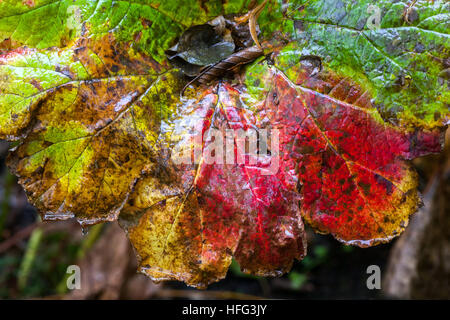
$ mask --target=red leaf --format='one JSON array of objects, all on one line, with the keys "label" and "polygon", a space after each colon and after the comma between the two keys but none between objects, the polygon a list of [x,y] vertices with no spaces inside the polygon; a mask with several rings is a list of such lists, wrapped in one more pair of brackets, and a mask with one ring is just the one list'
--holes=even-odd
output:
[{"label": "red leaf", "polygon": [[[410,159],[433,152],[440,152],[442,139],[440,130],[427,131],[423,130],[409,131],[393,127],[376,118],[376,110],[352,104],[336,99],[332,94],[339,97],[339,93],[333,89],[327,94],[294,84],[283,73],[271,67],[266,75],[271,89],[265,93],[266,99],[260,104],[261,123],[268,122],[270,127],[280,129],[280,154],[285,172],[294,172],[299,184],[302,214],[307,221],[320,232],[333,234],[339,240],[364,247],[388,241],[399,234],[407,225],[409,215],[417,209],[418,198],[416,173],[405,159]],[[324,82],[317,79],[299,77],[299,82],[320,91],[324,86]],[[361,93],[353,92],[354,95],[361,97]],[[344,97],[349,98],[348,89]]]}]

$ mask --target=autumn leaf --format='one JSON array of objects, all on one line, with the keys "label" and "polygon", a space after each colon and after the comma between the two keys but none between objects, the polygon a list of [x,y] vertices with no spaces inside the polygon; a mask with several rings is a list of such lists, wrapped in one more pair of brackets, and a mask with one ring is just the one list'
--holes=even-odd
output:
[{"label": "autumn leaf", "polygon": [[409,215],[416,210],[419,202],[416,172],[406,160],[441,150],[442,136],[440,129],[420,129],[410,130],[400,129],[383,121],[370,103],[371,97],[352,81],[338,76],[326,68],[317,73],[313,61],[303,61],[295,65],[297,78],[292,80],[277,68],[280,56],[289,52],[276,53],[275,66],[268,66],[265,62],[248,69],[248,88],[259,94],[247,98],[255,107],[255,111],[259,116],[260,128],[277,128],[280,132],[280,158],[283,162],[279,167],[291,172],[298,182],[297,188],[301,196],[300,206],[304,219],[319,232],[330,233],[343,242],[364,247],[387,241],[400,234],[407,224]]},{"label": "autumn leaf", "polygon": [[[291,66],[305,55],[319,56],[333,70],[355,80],[363,86],[364,90],[368,90],[374,100],[373,104],[385,121],[400,124],[406,127],[411,126],[432,127],[441,126],[443,121],[449,123],[449,91],[447,85],[448,75],[446,70],[449,66],[449,25],[450,3],[443,1],[419,1],[410,8],[410,1],[389,1],[385,2],[361,1],[356,7],[345,1],[296,1],[288,14],[294,21],[295,45],[299,50],[296,55],[288,54],[286,64]],[[378,14],[380,24],[370,27],[372,20],[376,20]],[[407,11],[409,18],[404,17]]]},{"label": "autumn leaf", "polygon": [[[135,249],[142,272],[156,280],[176,279],[201,288],[224,277],[234,256],[245,273],[276,276],[288,271],[295,259],[302,259],[307,252],[302,218],[318,232],[329,233],[342,242],[363,247],[384,243],[401,234],[420,203],[417,175],[408,160],[441,151],[445,127],[450,121],[448,80],[450,3],[443,1],[419,1],[412,6],[409,1],[268,1],[258,20],[258,37],[266,55],[205,85],[193,83],[184,91],[192,79],[171,64],[165,53],[191,30],[210,30],[206,23],[224,15],[227,28],[256,5],[255,1],[179,1],[45,0],[23,1],[3,0],[0,5],[0,137],[14,143],[7,163],[45,220],[76,218],[83,226],[119,219]],[[246,150],[239,161],[235,161],[244,142],[243,137],[257,136],[257,150],[269,146],[269,153],[256,157]],[[232,162],[223,162],[214,148],[220,136],[231,146]],[[240,33],[233,30],[226,34],[241,44]],[[177,161],[179,155],[192,155],[195,161]],[[272,132],[267,141],[262,138],[264,132]],[[237,44],[234,54],[243,49]],[[214,51],[222,60],[224,53]]]},{"label": "autumn leaf", "polygon": [[[132,186],[148,159],[158,157],[153,148],[160,126],[159,117],[168,110],[158,109],[152,100],[162,100],[177,94],[170,91],[160,95],[158,85],[171,83],[175,91],[178,81],[173,72],[163,71],[157,63],[140,56],[132,58],[124,51],[112,45],[107,37],[102,40],[102,48],[94,48],[84,43],[75,49],[48,51],[44,54],[34,50],[16,51],[8,55],[8,65],[1,70],[7,71],[8,85],[2,96],[7,107],[3,116],[7,125],[2,128],[3,133],[13,136],[26,136],[10,155],[9,160],[13,172],[22,177],[21,182],[34,204],[44,215],[45,219],[60,219],[76,216],[82,224],[90,224],[106,220],[115,220]],[[71,59],[72,63],[65,67],[64,59]],[[118,61],[107,60],[108,55],[116,57]],[[43,64],[35,66],[38,61],[48,61],[47,65]],[[102,52],[102,58],[92,52]],[[164,107],[169,107],[170,101],[165,101]],[[24,84],[24,74],[29,84]],[[141,131],[148,133],[142,136]]]}]

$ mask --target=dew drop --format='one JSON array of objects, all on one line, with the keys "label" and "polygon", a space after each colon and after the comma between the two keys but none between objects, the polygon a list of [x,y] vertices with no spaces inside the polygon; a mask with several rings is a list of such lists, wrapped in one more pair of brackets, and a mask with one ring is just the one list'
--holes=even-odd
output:
[{"label": "dew drop", "polygon": [[85,236],[87,235],[90,229],[90,227],[88,226],[82,226],[81,229],[82,235]]}]

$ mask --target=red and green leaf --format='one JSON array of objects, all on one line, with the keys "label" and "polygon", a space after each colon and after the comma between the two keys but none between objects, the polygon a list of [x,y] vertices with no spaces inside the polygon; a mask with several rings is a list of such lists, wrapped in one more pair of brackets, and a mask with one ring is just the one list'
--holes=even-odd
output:
[{"label": "red and green leaf", "polygon": [[354,83],[344,78],[338,79],[329,71],[325,69],[315,75],[310,62],[297,65],[297,81],[293,82],[275,66],[258,65],[248,71],[248,82],[253,83],[252,90],[259,93],[247,99],[253,104],[263,127],[277,128],[280,132],[280,155],[286,171],[291,171],[298,181],[298,187],[301,197],[301,212],[306,221],[320,232],[331,233],[338,239],[350,244],[366,246],[388,241],[401,233],[407,225],[409,215],[416,211],[419,201],[416,172],[406,160],[441,151],[443,135],[440,129],[419,129],[413,130],[401,129],[384,122],[370,104],[371,98]]},{"label": "red and green leaf", "polygon": [[[214,163],[202,158],[198,165],[175,165],[168,167],[157,164],[138,182],[130,199],[121,214],[121,223],[127,230],[131,241],[140,257],[140,270],[155,279],[178,279],[197,287],[203,287],[224,277],[234,255],[245,272],[261,275],[279,275],[288,270],[295,258],[300,259],[306,254],[306,245],[300,213],[297,203],[299,199],[298,195],[286,181],[290,181],[281,170],[277,175],[267,175],[265,171],[270,164],[266,161],[257,161],[251,166],[248,161],[241,164]],[[216,94],[208,91],[192,104],[186,104],[179,110],[180,114],[170,134],[174,149],[185,148],[194,150],[197,135],[205,133],[213,126],[225,136],[227,129],[247,131],[253,129],[252,115],[241,105],[240,92],[228,86],[221,86]],[[205,153],[212,140],[207,137],[201,147]],[[235,155],[239,136],[231,137]]]},{"label": "red and green leaf", "polygon": [[[207,86],[190,86],[186,95],[179,96],[188,80],[168,63],[164,54],[188,27],[204,23],[222,14],[244,14],[252,1],[180,1],[44,0],[26,1],[4,0],[0,2],[0,138],[15,142],[7,163],[45,220],[75,217],[84,225],[119,219],[135,248],[140,261],[140,270],[156,280],[177,279],[199,288],[224,277],[234,256],[245,272],[261,275],[278,275],[289,270],[294,259],[300,259],[307,253],[302,218],[319,232],[330,233],[343,242],[364,247],[388,241],[403,231],[420,202],[416,173],[408,161],[426,154],[440,152],[443,132],[450,119],[448,86],[450,15],[448,2],[373,1],[269,0],[259,19],[260,41],[266,45],[265,57],[238,71],[234,78],[221,79]],[[275,129],[279,130],[279,149],[253,163],[211,163],[204,158],[211,140],[200,141],[201,161],[190,165],[173,162],[175,150],[190,150],[199,142],[194,138],[213,128],[223,133],[236,128],[248,134],[251,130]],[[368,28],[369,4],[380,8],[380,26]],[[279,170],[274,174],[265,174],[270,162],[279,159]],[[237,146],[239,137],[233,136],[230,143]]]}]

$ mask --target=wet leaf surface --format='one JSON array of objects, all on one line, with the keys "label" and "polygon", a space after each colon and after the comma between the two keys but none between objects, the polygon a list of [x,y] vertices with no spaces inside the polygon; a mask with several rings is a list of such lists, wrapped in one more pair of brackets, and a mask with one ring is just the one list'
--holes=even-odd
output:
[{"label": "wet leaf surface", "polygon": [[[325,69],[313,76],[316,71],[310,64],[299,64],[295,73],[298,77],[294,82],[278,69],[274,66],[268,66],[265,62],[248,71],[248,82],[257,83],[258,87],[248,86],[259,94],[247,98],[255,105],[261,128],[277,128],[280,132],[280,168],[290,173],[293,179],[297,180],[300,195],[302,216],[319,232],[330,233],[343,242],[364,247],[387,241],[400,234],[407,225],[409,215],[416,210],[419,202],[416,174],[407,160],[427,154],[439,152],[442,147],[443,132],[439,129],[403,130],[383,122],[370,103],[370,97],[364,97],[364,92],[348,79],[335,79],[331,71]],[[325,86],[329,90],[327,94],[322,91]]]},{"label": "wet leaf surface", "polygon": [[179,56],[189,63],[196,65],[205,66],[219,62],[234,52],[235,46],[232,38],[227,41],[217,33],[211,25],[206,24],[192,27],[184,32],[180,38],[177,48],[178,51],[177,56]]},{"label": "wet leaf surface", "polygon": [[[84,225],[119,219],[138,255],[141,271],[156,280],[176,279],[201,288],[224,277],[234,256],[245,273],[277,276],[289,270],[294,259],[300,259],[307,253],[302,218],[319,232],[330,233],[343,242],[364,247],[386,242],[400,234],[420,202],[416,175],[408,160],[442,150],[444,128],[450,120],[448,87],[449,49],[449,2],[418,2],[411,10],[407,1],[388,2],[358,1],[269,1],[257,21],[265,58],[251,52],[248,27],[234,26],[232,40],[207,23],[219,17],[241,16],[250,10],[250,1],[150,1],[37,0],[25,3],[7,0],[0,2],[0,138],[14,142],[8,162],[30,199],[47,221],[75,217]],[[210,162],[210,147],[217,137],[208,134],[203,142],[195,139],[213,129],[227,137],[228,130],[241,130],[245,135],[277,128],[280,145],[264,157],[252,158],[252,153],[244,153],[243,162],[224,163]],[[195,76],[201,69],[185,67],[212,65],[216,67],[203,79],[210,85],[192,85],[181,95],[188,80],[182,73]],[[174,156],[197,147],[199,161],[191,164],[176,162]],[[380,25],[368,28],[369,4],[380,7]],[[170,64],[165,53],[176,45],[176,56],[188,64]],[[235,155],[240,136],[229,137]],[[235,73],[222,79],[219,68]],[[267,174],[275,160],[279,170]]]},{"label": "wet leaf surface", "polygon": [[[227,129],[248,131],[254,128],[255,123],[251,121],[252,115],[240,101],[240,92],[228,86],[220,86],[217,93],[207,92],[191,105],[187,105],[181,111],[180,117],[170,136],[174,142],[173,150],[191,149],[191,144],[195,144],[199,132],[205,133],[206,139],[202,147],[204,152],[198,165],[180,165],[170,168],[158,166],[136,184],[133,194],[121,214],[121,219],[141,259],[141,271],[156,279],[178,279],[194,286],[202,287],[225,276],[233,255],[245,272],[262,275],[280,275],[291,267],[293,260],[302,258],[306,253],[306,244],[299,209],[297,205],[299,198],[292,183],[282,170],[275,174],[267,174],[270,169],[270,156],[257,160],[251,166],[248,158],[241,164],[219,164],[209,158],[209,147],[213,139],[206,133],[209,128],[215,128],[225,136]],[[236,155],[239,136],[230,137],[234,149],[231,156]]]}]

